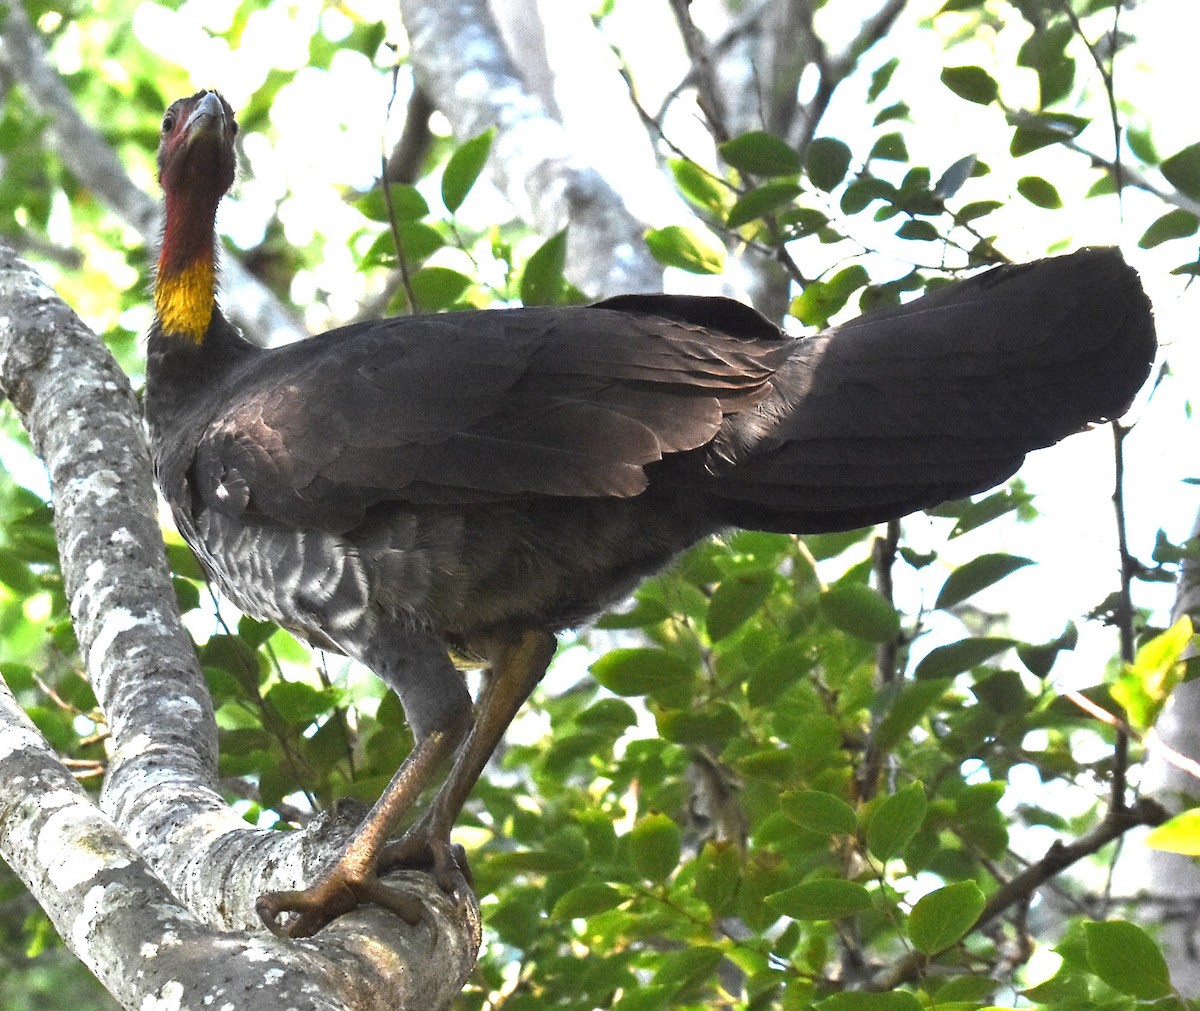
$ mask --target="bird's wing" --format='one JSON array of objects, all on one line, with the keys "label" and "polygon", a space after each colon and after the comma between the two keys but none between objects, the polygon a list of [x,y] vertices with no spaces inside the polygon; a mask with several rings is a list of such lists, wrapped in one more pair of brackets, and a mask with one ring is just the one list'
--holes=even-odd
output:
[{"label": "bird's wing", "polygon": [[490,311],[397,319],[351,327],[268,353],[239,387],[199,441],[192,480],[206,505],[234,515],[251,514],[282,524],[348,530],[376,502],[460,503],[528,496],[633,496],[646,489],[645,467],[663,456],[704,446],[718,433],[725,413],[744,409],[770,393],[768,381],[794,344],[756,312],[730,300],[627,296],[596,306]]}]

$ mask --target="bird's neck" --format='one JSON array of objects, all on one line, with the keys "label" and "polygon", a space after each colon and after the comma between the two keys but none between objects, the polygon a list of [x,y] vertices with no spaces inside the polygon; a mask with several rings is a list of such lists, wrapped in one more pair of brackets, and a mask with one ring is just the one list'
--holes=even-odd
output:
[{"label": "bird's neck", "polygon": [[164,335],[184,337],[200,344],[212,320],[215,306],[215,206],[197,206],[194,202],[186,203],[168,194],[166,200],[165,227],[154,287],[156,313]]}]

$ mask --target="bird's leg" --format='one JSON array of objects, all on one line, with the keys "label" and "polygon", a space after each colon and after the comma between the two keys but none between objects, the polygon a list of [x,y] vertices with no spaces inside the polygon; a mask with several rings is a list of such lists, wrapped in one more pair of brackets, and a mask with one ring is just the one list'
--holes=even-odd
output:
[{"label": "bird's leg", "polygon": [[[257,899],[256,910],[267,927],[280,936],[309,937],[334,919],[368,901],[385,906],[411,924],[421,919],[423,904],[410,895],[384,885],[376,877],[378,854],[397,824],[460,744],[470,721],[470,698],[460,673],[452,666],[440,638],[422,634],[409,634],[376,642],[378,651],[365,657],[399,696],[415,738],[414,747],[356,831],[317,880],[304,890],[268,892]],[[279,915],[290,912],[297,915],[282,923]]]},{"label": "bird's leg", "polygon": [[378,869],[419,866],[430,867],[442,889],[448,893],[459,892],[470,885],[468,867],[456,854],[450,839],[451,829],[471,791],[510,723],[546,671],[556,648],[556,638],[548,632],[530,631],[516,640],[491,642],[485,652],[491,663],[478,705],[474,727],[456,757],[454,766],[426,812],[400,839],[383,847],[379,854]]}]

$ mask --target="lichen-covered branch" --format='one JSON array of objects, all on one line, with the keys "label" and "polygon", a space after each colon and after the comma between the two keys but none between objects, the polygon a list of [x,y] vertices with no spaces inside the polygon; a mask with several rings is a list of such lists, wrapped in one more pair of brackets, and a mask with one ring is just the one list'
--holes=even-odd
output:
[{"label": "lichen-covered branch", "polygon": [[0,243],[0,389],[15,406],[50,474],[62,574],[86,670],[111,729],[111,760],[99,810],[85,797],[30,726],[19,719],[10,696],[0,699],[0,850],[43,903],[64,937],[126,1007],[142,1007],[145,1000],[179,997],[178,1008],[438,1008],[455,996],[473,965],[480,937],[477,908],[455,911],[425,874],[405,883],[430,905],[431,914],[413,928],[378,908],[349,914],[305,944],[278,941],[262,933],[253,912],[254,899],[266,888],[294,886],[321,866],[352,827],[331,819],[326,832],[274,833],[249,828],[215,792],[216,736],[211,704],[191,642],[179,621],[157,521],[149,459],[130,385],[102,344],[26,264]]}]

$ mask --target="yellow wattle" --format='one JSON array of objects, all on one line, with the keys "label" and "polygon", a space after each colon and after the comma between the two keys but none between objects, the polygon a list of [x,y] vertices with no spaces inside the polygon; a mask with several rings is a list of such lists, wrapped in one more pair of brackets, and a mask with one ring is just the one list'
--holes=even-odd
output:
[{"label": "yellow wattle", "polygon": [[212,261],[202,257],[183,268],[165,276],[161,270],[155,284],[155,302],[158,317],[165,333],[183,335],[200,344],[211,321],[214,307],[215,269]]}]

